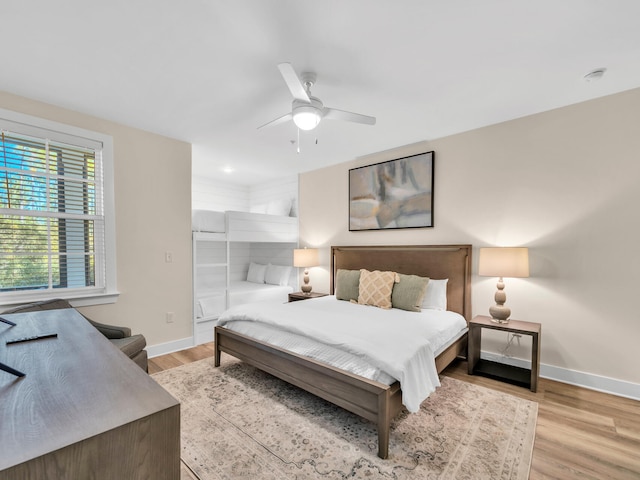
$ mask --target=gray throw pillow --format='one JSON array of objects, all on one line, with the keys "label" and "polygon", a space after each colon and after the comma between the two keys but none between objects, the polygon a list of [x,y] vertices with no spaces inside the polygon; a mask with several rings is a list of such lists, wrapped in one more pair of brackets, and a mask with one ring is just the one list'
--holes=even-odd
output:
[{"label": "gray throw pillow", "polygon": [[359,292],[360,270],[350,270],[338,269],[336,276],[336,280],[335,295],[338,300],[354,301],[358,301]]},{"label": "gray throw pillow", "polygon": [[392,307],[409,311],[417,312],[421,311],[422,302],[425,295],[429,278],[412,275],[399,274],[400,281],[394,285],[392,293]]}]

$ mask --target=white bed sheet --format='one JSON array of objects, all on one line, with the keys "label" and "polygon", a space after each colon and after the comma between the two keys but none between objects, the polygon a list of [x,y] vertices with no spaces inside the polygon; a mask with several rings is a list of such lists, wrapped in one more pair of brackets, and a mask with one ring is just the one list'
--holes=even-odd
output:
[{"label": "white bed sheet", "polygon": [[224,233],[226,229],[225,212],[204,210],[198,210],[196,209],[192,211],[192,231],[197,232],[203,232]]},{"label": "white bed sheet", "polygon": [[288,302],[288,294],[293,292],[294,288],[288,285],[283,286],[268,284],[262,284],[244,281],[230,282],[229,291],[229,306],[230,308],[238,305],[257,302],[273,302],[284,303]]},{"label": "white bed sheet", "polygon": [[196,319],[210,319],[218,317],[226,308],[226,297],[224,292],[199,298],[196,303]]},{"label": "white bed sheet", "polygon": [[430,310],[411,312],[396,309],[386,310],[336,300],[334,295],[320,298],[285,304],[261,303],[239,306],[226,311],[219,319],[219,324],[238,332],[364,377],[389,385],[396,380],[400,381],[403,393],[403,403],[411,413],[418,411],[421,402],[431,394],[440,383],[435,365],[435,356],[465,332],[468,327],[463,317],[453,312]]},{"label": "white bed sheet", "polygon": [[[235,306],[248,303],[259,302],[275,302],[284,303],[288,302],[288,294],[294,291],[294,288],[288,285],[282,286],[267,284],[262,284],[244,281],[230,282],[228,293],[229,308]],[[196,302],[196,318],[199,319],[205,318],[210,319],[217,317],[226,309],[227,296],[224,290],[219,293],[201,296]]]}]

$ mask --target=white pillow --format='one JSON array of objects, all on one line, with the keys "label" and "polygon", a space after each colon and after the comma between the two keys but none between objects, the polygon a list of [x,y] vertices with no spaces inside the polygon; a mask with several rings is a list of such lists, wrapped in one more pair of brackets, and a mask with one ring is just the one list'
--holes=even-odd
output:
[{"label": "white pillow", "polygon": [[447,287],[448,279],[439,280],[429,279],[422,305],[422,309],[447,310]]},{"label": "white pillow", "polygon": [[283,266],[268,264],[266,270],[265,279],[265,283],[273,285],[277,285],[282,286],[288,285],[289,281],[289,277],[291,272],[291,266]]},{"label": "white pillow", "polygon": [[272,215],[289,216],[291,209],[292,199],[286,199],[284,200],[273,200],[268,204],[266,213]]},{"label": "white pillow", "polygon": [[259,213],[266,214],[267,212],[267,204],[260,204],[256,205],[252,205],[249,209],[250,213]]},{"label": "white pillow", "polygon": [[262,284],[265,283],[265,277],[267,265],[258,264],[251,261],[249,268],[247,276],[247,281],[249,282]]}]

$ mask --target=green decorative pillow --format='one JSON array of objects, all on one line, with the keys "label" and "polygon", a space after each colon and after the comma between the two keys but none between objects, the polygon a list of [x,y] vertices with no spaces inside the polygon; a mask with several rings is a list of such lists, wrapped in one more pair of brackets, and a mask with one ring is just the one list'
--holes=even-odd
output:
[{"label": "green decorative pillow", "polygon": [[336,280],[335,295],[338,300],[352,301],[351,300],[357,301],[359,294],[360,270],[350,270],[338,269],[336,276]]},{"label": "green decorative pillow", "polygon": [[417,312],[421,311],[422,302],[424,298],[429,280],[429,278],[412,275],[399,274],[400,281],[394,285],[391,299],[393,308],[403,309],[409,311]]}]

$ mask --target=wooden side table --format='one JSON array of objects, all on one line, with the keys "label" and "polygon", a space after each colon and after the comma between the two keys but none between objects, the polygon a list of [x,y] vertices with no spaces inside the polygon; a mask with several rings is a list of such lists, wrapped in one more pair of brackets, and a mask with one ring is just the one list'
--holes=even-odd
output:
[{"label": "wooden side table", "polygon": [[[532,392],[536,392],[539,377],[540,359],[540,344],[541,324],[537,323],[515,320],[511,320],[507,323],[497,323],[492,321],[491,317],[485,316],[476,316],[469,323],[468,362],[468,375],[476,374],[486,376],[529,388]],[[532,339],[531,369],[523,368],[492,361],[480,359],[482,328],[503,331],[515,334],[531,335]]]},{"label": "wooden side table", "polygon": [[329,294],[314,292],[313,291],[306,295],[304,292],[296,292],[288,294],[288,301],[291,302],[305,300],[313,298],[317,298],[326,296]]}]

